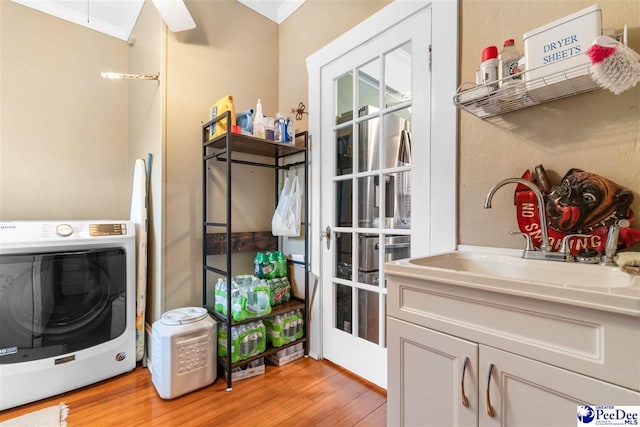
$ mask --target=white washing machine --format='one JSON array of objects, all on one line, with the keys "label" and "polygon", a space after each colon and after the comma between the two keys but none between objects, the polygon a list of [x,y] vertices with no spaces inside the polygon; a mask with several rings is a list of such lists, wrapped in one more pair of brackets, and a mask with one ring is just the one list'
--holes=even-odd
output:
[{"label": "white washing machine", "polygon": [[192,391],[212,384],[217,376],[217,336],[216,323],[209,315],[205,308],[197,307],[187,307],[171,310],[165,313],[152,326],[152,337],[151,360],[152,382],[161,398],[166,399],[172,399]]}]

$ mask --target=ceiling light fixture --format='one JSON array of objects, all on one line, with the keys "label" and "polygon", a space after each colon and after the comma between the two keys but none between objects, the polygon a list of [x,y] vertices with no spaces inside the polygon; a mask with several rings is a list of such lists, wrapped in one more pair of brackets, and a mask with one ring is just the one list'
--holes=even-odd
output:
[{"label": "ceiling light fixture", "polygon": [[122,79],[145,80],[154,80],[159,81],[159,74],[150,75],[148,74],[128,74],[124,73],[106,72],[101,72],[102,78],[111,79]]}]

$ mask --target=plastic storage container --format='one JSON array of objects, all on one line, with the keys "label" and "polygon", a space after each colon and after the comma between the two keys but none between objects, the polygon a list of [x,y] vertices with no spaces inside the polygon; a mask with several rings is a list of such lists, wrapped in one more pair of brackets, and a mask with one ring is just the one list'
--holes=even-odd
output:
[{"label": "plastic storage container", "polygon": [[152,330],[151,362],[152,370],[152,382],[161,398],[166,399],[171,399],[211,384],[217,376],[217,363],[215,358],[217,341],[216,336],[216,323],[209,315],[206,309],[198,307],[188,307],[171,310],[163,314],[159,320],[153,323]]},{"label": "plastic storage container", "polygon": [[[227,95],[216,102],[210,109],[210,120],[212,120],[218,116],[221,115],[227,111],[231,111],[231,126],[236,125],[236,117],[233,96]],[[226,118],[223,118],[213,126],[210,127],[209,132],[209,139],[212,139],[226,132],[227,128]]]},{"label": "plastic storage container", "polygon": [[601,9],[597,3],[587,8],[525,33],[523,37],[524,43],[524,54],[526,61],[525,82],[527,89],[533,89],[555,83],[555,79],[561,82],[567,79],[590,78],[588,67],[590,60],[584,53],[592,44],[595,38],[601,35]]}]

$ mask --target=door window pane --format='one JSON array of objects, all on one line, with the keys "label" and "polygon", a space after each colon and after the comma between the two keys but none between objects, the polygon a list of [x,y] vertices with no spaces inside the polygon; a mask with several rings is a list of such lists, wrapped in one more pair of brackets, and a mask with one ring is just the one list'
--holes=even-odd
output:
[{"label": "door window pane", "polygon": [[[383,262],[406,258],[410,256],[410,235],[388,235],[383,237],[383,244],[380,244],[380,235],[371,233],[358,234],[358,282],[380,287],[379,275],[380,269],[380,251],[384,251]],[[381,287],[385,287],[383,282]]]},{"label": "door window pane", "polygon": [[352,179],[348,179],[335,182],[335,225],[341,227],[353,227],[352,220],[353,222],[352,213]]},{"label": "door window pane", "polygon": [[352,328],[352,287],[346,285],[334,283],[335,295],[336,328],[344,331],[351,334]]},{"label": "door window pane", "polygon": [[379,227],[379,207],[380,201],[379,178],[378,176],[370,176],[358,178],[358,222],[360,227]]},{"label": "door window pane", "polygon": [[379,127],[380,119],[377,117],[359,123],[358,141],[358,172],[364,172],[377,170],[379,169],[380,131]]},{"label": "door window pane", "polygon": [[387,235],[384,239],[384,261],[387,262],[410,257],[411,243],[411,237],[408,235]]},{"label": "door window pane", "polygon": [[339,130],[335,132],[336,166],[336,175],[338,176],[353,173],[353,151],[352,128],[348,126],[348,128]]},{"label": "door window pane", "polygon": [[353,280],[352,275],[352,233],[347,233],[335,232],[335,244],[336,260],[335,277],[338,278],[348,280]]},{"label": "door window pane", "polygon": [[397,104],[411,100],[411,64],[412,60],[411,53],[411,42],[408,42],[403,45],[388,53],[384,56],[385,78],[385,105],[387,108]]},{"label": "door window pane", "polygon": [[363,234],[358,234],[358,282],[377,286],[379,274],[379,234],[361,233]]},{"label": "door window pane", "polygon": [[411,113],[410,108],[407,108],[384,115],[384,168],[390,168],[402,166],[406,166],[411,164]]},{"label": "door window pane", "polygon": [[358,336],[371,342],[375,343],[379,343],[379,298],[380,294],[362,289],[358,289]]},{"label": "door window pane", "polygon": [[404,171],[385,175],[385,228],[409,229],[411,224],[411,171]]},{"label": "door window pane", "polygon": [[346,112],[353,110],[353,77],[351,72],[340,77],[336,81],[336,123],[340,123],[340,117]]},{"label": "door window pane", "polygon": [[380,59],[375,59],[358,69],[358,108],[369,106],[379,107],[380,75]]}]

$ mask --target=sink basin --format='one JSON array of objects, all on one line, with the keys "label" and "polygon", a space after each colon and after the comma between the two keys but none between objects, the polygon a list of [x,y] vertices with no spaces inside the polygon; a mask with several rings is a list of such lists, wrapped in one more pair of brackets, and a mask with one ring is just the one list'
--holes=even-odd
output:
[{"label": "sink basin", "polygon": [[623,272],[616,266],[609,267],[590,264],[571,263],[525,259],[507,250],[503,253],[499,251],[456,251],[424,257],[392,261],[385,264],[385,274],[392,276],[401,276],[449,285],[460,286],[527,297],[640,316],[640,276]]},{"label": "sink basin", "polygon": [[507,255],[487,254],[468,252],[454,252],[435,256],[412,259],[408,261],[415,265],[485,276],[505,278],[523,281],[574,287],[589,287],[608,288],[629,287],[633,286],[638,277],[623,272],[616,266],[609,267],[590,264],[569,263],[548,261],[529,260]]}]

